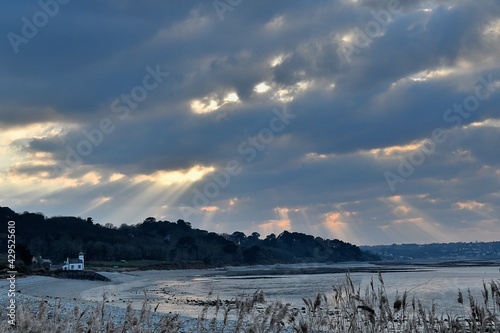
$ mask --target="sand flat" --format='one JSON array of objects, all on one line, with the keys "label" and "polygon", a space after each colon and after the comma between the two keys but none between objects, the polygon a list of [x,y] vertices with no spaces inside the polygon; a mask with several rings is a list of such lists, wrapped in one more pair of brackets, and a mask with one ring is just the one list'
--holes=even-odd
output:
[{"label": "sand flat", "polygon": [[[101,303],[104,296],[109,309],[121,319],[123,316],[124,310],[130,302],[134,310],[140,310],[144,304],[145,296],[144,291],[153,289],[157,280],[169,279],[181,281],[188,281],[193,276],[207,273],[207,270],[177,270],[173,271],[143,271],[121,272],[98,272],[112,280],[108,282],[68,279],[34,275],[16,278],[16,298],[19,304],[31,300],[45,300],[52,304],[56,301],[62,301],[65,308],[71,309],[76,305],[86,307]],[[5,279],[0,281],[0,302],[4,302],[8,300],[9,282]],[[167,312],[183,313],[184,307],[180,304],[169,304],[169,306],[162,308]],[[157,298],[150,294],[148,304],[156,305]],[[196,317],[197,313],[193,311],[192,315]]]},{"label": "sand flat", "polygon": [[[106,283],[101,281],[90,281],[66,279],[62,279],[44,276],[27,276],[29,277],[18,278],[16,281],[16,290],[20,291],[20,293],[31,296],[43,298],[47,297],[50,298],[73,299],[79,299],[82,291],[100,286]],[[8,285],[2,281],[0,288],[3,289],[7,289]]]}]

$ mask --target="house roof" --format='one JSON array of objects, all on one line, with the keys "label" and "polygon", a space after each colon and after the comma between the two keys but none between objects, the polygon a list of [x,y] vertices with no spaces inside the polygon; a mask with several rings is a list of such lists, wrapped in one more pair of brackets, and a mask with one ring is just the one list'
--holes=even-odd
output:
[{"label": "house roof", "polygon": [[33,259],[35,261],[38,263],[51,263],[51,259],[45,259],[40,256],[34,256]]},{"label": "house roof", "polygon": [[72,263],[83,263],[83,261],[79,259],[69,259],[69,263],[71,264]]}]

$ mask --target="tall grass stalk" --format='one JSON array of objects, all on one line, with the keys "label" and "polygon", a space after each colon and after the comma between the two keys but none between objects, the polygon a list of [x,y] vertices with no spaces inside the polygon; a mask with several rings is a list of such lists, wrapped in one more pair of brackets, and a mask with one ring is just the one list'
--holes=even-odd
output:
[{"label": "tall grass stalk", "polygon": [[382,275],[378,274],[378,284],[372,280],[364,289],[354,285],[348,273],[343,283],[334,285],[332,293],[326,294],[321,293],[311,298],[303,297],[303,306],[293,307],[280,301],[266,302],[264,293],[260,290],[251,295],[224,302],[217,297],[202,308],[197,320],[184,319],[178,314],[165,314],[160,316],[156,311],[158,307],[145,300],[140,311],[133,310],[130,302],[122,315],[107,308],[105,298],[97,305],[82,309],[76,304],[71,311],[66,311],[59,300],[52,304],[44,300],[37,303],[25,302],[18,306],[16,312],[16,330],[8,325],[6,309],[0,308],[0,332],[66,332],[77,333],[90,332],[123,333],[127,332],[140,333],[172,332],[213,333],[280,333],[284,332],[305,333],[321,332],[352,333],[482,333],[500,332],[500,289],[497,282],[483,283],[482,300],[475,300],[469,289],[465,297],[459,289],[457,299],[449,302],[458,302],[461,307],[460,313],[453,314],[440,311],[434,303],[424,304],[413,297],[410,301],[406,291],[390,300],[387,293]]}]

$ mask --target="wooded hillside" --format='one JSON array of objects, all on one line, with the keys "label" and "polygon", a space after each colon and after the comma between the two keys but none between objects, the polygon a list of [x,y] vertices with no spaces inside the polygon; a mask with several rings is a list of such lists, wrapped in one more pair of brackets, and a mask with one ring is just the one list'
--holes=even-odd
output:
[{"label": "wooded hillside", "polygon": [[146,259],[178,262],[193,261],[202,261],[207,265],[238,265],[307,262],[327,262],[376,260],[377,257],[362,251],[356,246],[336,239],[331,240],[295,232],[285,231],[277,236],[273,234],[261,238],[259,234],[255,232],[250,235],[237,231],[231,234],[221,234],[193,228],[189,222],[179,220],[175,222],[158,221],[152,216],[135,225],[122,224],[119,228],[109,224],[103,225],[96,223],[90,218],[83,219],[79,217],[65,216],[46,217],[41,213],[32,213],[26,212],[19,214],[6,207],[0,207],[0,219],[2,248],[6,249],[6,238],[7,222],[12,219],[16,224],[16,253],[19,258],[29,264],[33,255],[52,259],[53,263],[61,262],[67,257],[75,257],[81,251],[85,252],[85,261],[120,260],[135,260]]}]

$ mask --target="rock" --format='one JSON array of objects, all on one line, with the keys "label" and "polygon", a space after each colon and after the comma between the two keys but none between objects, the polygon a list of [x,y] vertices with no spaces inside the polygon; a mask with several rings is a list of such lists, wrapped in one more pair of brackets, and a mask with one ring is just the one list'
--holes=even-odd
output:
[{"label": "rock", "polygon": [[54,270],[56,271],[51,271],[49,275],[50,276],[58,278],[75,279],[83,280],[98,281],[105,281],[109,283],[110,279],[96,272],[82,270],[84,271],[62,270]]}]

